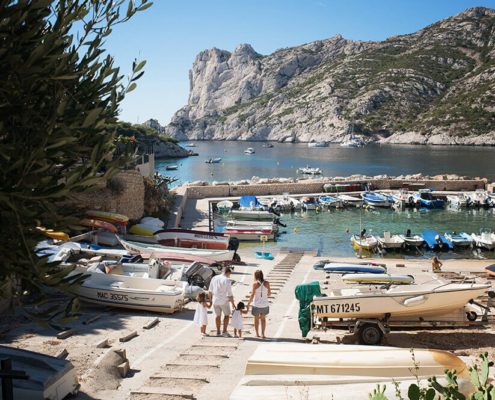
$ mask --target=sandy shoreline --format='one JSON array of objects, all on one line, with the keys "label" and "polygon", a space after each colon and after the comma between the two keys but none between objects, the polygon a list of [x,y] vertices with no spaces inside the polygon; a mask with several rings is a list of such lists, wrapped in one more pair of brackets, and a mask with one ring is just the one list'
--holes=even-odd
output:
[{"label": "sandy shoreline", "polygon": [[[189,303],[183,311],[169,316],[103,307],[83,305],[81,319],[69,326],[77,330],[76,334],[64,340],[57,339],[55,330],[42,328],[22,318],[8,318],[0,340],[4,344],[54,355],[65,348],[80,377],[81,391],[77,398],[85,399],[180,399],[193,395],[196,399],[214,400],[227,399],[244,372],[246,360],[260,342],[255,338],[251,317],[245,319],[245,339],[207,337],[201,338],[198,329],[192,322],[195,303]],[[287,254],[277,254],[274,261],[256,260],[252,249],[241,249],[241,255],[246,265],[236,267],[233,276],[235,301],[244,300],[250,289],[253,272],[260,267],[276,284],[276,294],[272,301],[268,323],[267,333],[270,341],[302,341],[297,319],[298,304],[293,295],[295,286],[303,282],[319,280],[324,288],[326,279],[324,272],[313,270],[312,265],[323,258],[305,254],[290,273],[282,272],[273,269]],[[483,329],[410,330],[390,333],[386,338],[386,344],[405,348],[418,347],[438,348],[452,351],[459,355],[474,356],[486,350],[495,357],[495,333],[491,327]],[[127,378],[121,379],[105,372],[106,353],[110,350],[95,347],[103,339],[109,339],[113,348],[124,348],[132,368]],[[434,279],[429,262],[422,260],[383,259],[390,272],[413,274],[421,282]],[[480,273],[490,261],[468,260],[446,260],[443,268],[446,272],[467,273]],[[323,341],[354,343],[356,339],[344,330],[332,330],[319,335]],[[120,343],[119,338],[134,330],[140,335],[127,343]],[[157,326],[149,330],[142,329],[145,324],[156,317],[161,321]],[[102,315],[99,319],[87,325],[82,324],[94,315]],[[213,317],[210,313],[208,329],[212,330],[214,326]],[[397,268],[396,264],[406,264]]]}]

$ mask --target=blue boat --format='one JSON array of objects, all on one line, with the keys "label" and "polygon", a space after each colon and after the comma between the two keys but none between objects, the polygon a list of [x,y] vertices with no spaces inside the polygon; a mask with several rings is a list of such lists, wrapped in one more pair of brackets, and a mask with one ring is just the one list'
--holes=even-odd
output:
[{"label": "blue boat", "polygon": [[454,248],[453,242],[449,240],[443,235],[442,235],[436,231],[432,230],[423,231],[422,235],[428,247],[433,250],[446,250]]},{"label": "blue boat", "polygon": [[240,197],[239,204],[242,209],[261,209],[265,207],[260,203],[256,197],[256,196],[249,195],[245,195]]},{"label": "blue boat", "polygon": [[467,247],[472,245],[473,243],[473,238],[468,234],[464,232],[459,233],[453,232],[446,232],[444,236],[446,239],[453,243],[454,246],[459,247]]},{"label": "blue boat", "polygon": [[427,208],[444,208],[445,204],[445,201],[441,199],[433,197],[431,190],[427,189],[422,189],[414,195],[414,201],[416,205]]},{"label": "blue boat", "polygon": [[341,200],[335,197],[331,196],[320,196],[318,200],[318,201],[322,206],[333,207],[338,207],[342,205],[342,204]]},{"label": "blue boat", "polygon": [[344,263],[329,263],[324,266],[323,269],[325,272],[334,273],[338,273],[342,274],[347,273],[368,273],[381,274],[386,273],[386,269],[383,267],[369,264],[365,265],[361,265],[349,263],[350,264]]},{"label": "blue boat", "polygon": [[362,197],[365,203],[366,204],[370,206],[379,207],[390,207],[391,203],[388,197],[388,196],[383,195],[375,192],[366,192],[362,194]]}]

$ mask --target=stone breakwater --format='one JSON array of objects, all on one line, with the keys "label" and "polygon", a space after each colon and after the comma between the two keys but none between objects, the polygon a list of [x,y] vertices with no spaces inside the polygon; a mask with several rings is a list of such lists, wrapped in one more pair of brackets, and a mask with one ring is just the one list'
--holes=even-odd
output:
[{"label": "stone breakwater", "polygon": [[211,183],[200,181],[185,184],[180,191],[190,198],[226,197],[248,195],[279,195],[284,193],[297,194],[320,193],[324,192],[324,184],[351,184],[356,183],[367,184],[374,189],[391,190],[411,186],[429,188],[433,190],[452,191],[470,191],[488,187],[488,179],[479,177],[473,178],[450,174],[446,175],[426,176],[418,174],[393,177],[386,175],[369,176],[363,175],[353,175],[348,177],[292,178],[262,178],[254,177],[250,180],[245,180],[233,182],[215,182]]}]

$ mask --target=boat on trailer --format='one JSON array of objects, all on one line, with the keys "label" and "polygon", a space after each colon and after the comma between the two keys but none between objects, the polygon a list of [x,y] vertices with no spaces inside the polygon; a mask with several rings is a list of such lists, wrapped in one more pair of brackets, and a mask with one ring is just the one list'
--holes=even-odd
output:
[{"label": "boat on trailer", "polygon": [[222,233],[193,230],[177,229],[166,229],[157,231],[154,235],[156,240],[160,245],[167,246],[186,248],[210,249],[223,250],[227,250],[229,246],[230,237]]}]

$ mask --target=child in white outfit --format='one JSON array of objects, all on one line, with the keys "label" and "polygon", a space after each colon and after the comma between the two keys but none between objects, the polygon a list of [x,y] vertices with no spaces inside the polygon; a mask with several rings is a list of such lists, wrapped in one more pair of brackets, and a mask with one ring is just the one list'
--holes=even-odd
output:
[{"label": "child in white outfit", "polygon": [[207,309],[211,307],[211,304],[207,302],[206,293],[202,292],[197,297],[197,302],[198,302],[194,316],[193,320],[195,324],[200,326],[200,331],[203,336],[207,336],[206,329],[208,321],[207,314]]},{"label": "child in white outfit", "polygon": [[245,305],[243,302],[239,302],[236,308],[233,312],[231,320],[231,324],[234,329],[234,337],[242,337],[243,322],[243,318],[242,316],[243,314],[247,314],[247,310],[245,309]]}]

